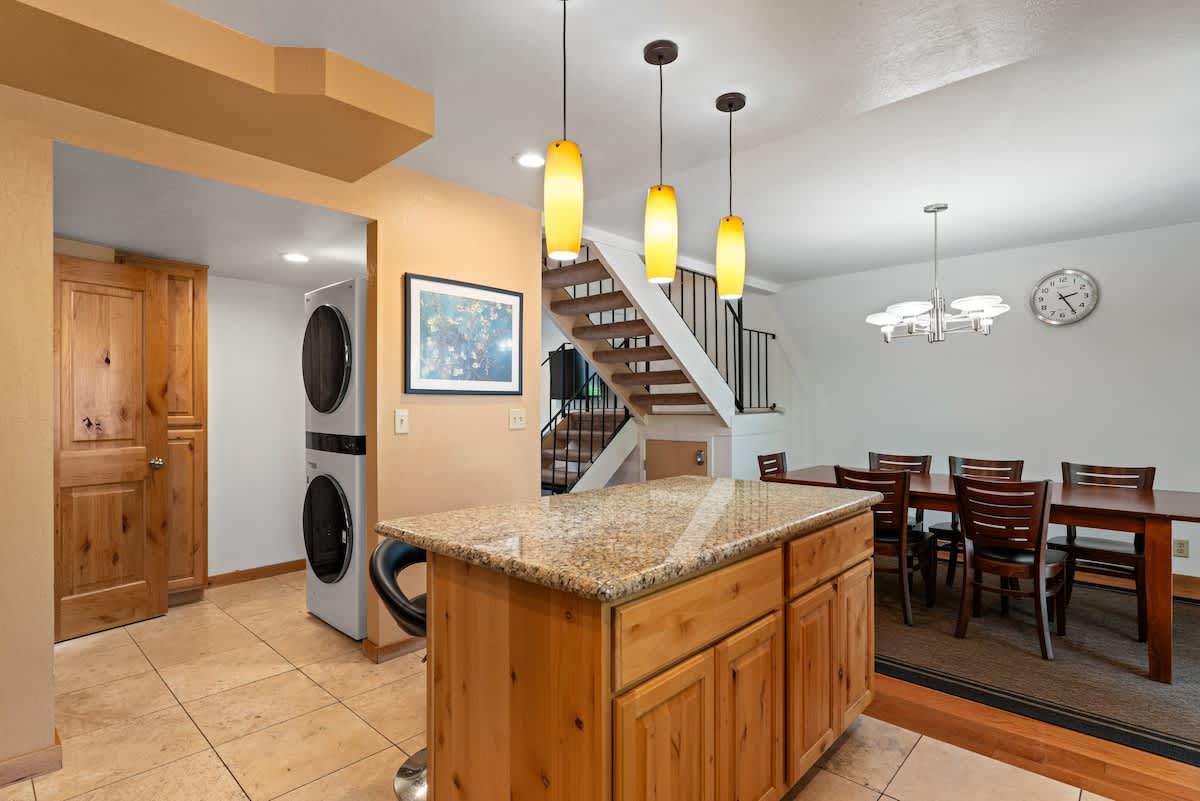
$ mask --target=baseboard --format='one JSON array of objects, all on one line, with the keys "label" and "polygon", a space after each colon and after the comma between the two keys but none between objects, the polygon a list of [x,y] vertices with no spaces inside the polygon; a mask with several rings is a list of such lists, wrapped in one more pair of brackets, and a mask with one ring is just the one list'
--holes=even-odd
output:
[{"label": "baseboard", "polygon": [[173,607],[198,602],[204,600],[204,588],[193,588],[195,589],[182,590],[169,593],[168,598],[168,606]]},{"label": "baseboard", "polygon": [[1193,801],[1200,796],[1200,768],[1181,763],[896,679],[876,673],[875,700],[864,714],[1118,801]]},{"label": "baseboard", "polygon": [[62,766],[62,756],[61,741],[55,728],[53,745],[5,760],[0,761],[0,787],[19,781],[59,770]]},{"label": "baseboard", "polygon": [[[1176,574],[1173,577],[1173,594],[1175,598],[1185,600],[1200,601],[1200,576],[1195,576]],[[1134,586],[1131,580],[1095,574],[1081,570],[1076,573],[1076,581],[1082,583],[1124,589],[1132,591]],[[948,562],[947,556],[939,556],[939,561]],[[958,561],[962,564],[961,555]]]},{"label": "baseboard", "polygon": [[293,561],[285,562],[208,576],[208,587],[229,585],[284,574],[305,569],[305,559],[299,559]]},{"label": "baseboard", "polygon": [[364,655],[369,659],[377,663],[382,663],[421,649],[426,646],[426,638],[410,638],[381,646],[368,639],[363,640],[362,645]]}]

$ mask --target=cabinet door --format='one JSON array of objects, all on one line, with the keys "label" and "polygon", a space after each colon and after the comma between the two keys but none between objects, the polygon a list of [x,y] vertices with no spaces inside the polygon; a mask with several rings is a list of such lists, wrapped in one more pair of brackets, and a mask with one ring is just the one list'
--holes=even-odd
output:
[{"label": "cabinet door", "polygon": [[716,801],[777,801],[785,790],[783,765],[784,669],[784,652],[782,614],[777,611],[726,639],[715,648],[717,740],[716,747]]},{"label": "cabinet door", "polygon": [[842,729],[841,720],[841,695],[838,677],[840,640],[838,580],[821,585],[787,606],[787,677],[788,785],[796,783],[832,744]]},{"label": "cabinet door", "polygon": [[716,728],[714,716],[714,652],[709,650],[631,690],[614,701],[614,720],[616,731],[616,801],[714,801],[714,737]]},{"label": "cabinet door", "polygon": [[840,655],[841,692],[840,707],[842,716],[841,728],[848,726],[870,703],[873,696],[875,649],[874,606],[874,579],[873,562],[867,561],[843,574],[838,580]]},{"label": "cabinet door", "polygon": [[207,580],[206,553],[207,503],[206,480],[206,436],[204,430],[190,429],[171,429],[168,434],[166,474],[168,479],[168,529],[167,546],[168,590],[173,592],[203,588]]}]

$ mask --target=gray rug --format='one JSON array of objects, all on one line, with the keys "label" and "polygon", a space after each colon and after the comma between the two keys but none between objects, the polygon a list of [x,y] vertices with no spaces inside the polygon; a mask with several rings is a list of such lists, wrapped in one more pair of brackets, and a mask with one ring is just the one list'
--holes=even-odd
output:
[{"label": "gray rug", "polygon": [[878,672],[1200,767],[1200,603],[1175,601],[1174,684],[1166,685],[1147,679],[1147,646],[1136,641],[1136,600],[1131,592],[1077,584],[1068,613],[1067,637],[1052,636],[1055,661],[1042,660],[1039,652],[1031,599],[1014,599],[1009,616],[1001,617],[999,595],[984,593],[982,618],[972,618],[966,640],[953,638],[962,584],[961,570],[954,588],[944,586],[944,564],[939,575],[937,607],[925,608],[923,584],[918,576],[914,587],[913,628],[902,624],[898,576],[877,573],[877,668]]}]

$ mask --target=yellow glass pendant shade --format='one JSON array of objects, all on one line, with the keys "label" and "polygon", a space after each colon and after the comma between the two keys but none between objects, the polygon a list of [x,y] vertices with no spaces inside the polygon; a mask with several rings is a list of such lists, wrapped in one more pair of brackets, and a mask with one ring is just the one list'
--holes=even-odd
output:
[{"label": "yellow glass pendant shade", "polygon": [[660,184],[649,188],[645,208],[644,245],[647,280],[652,283],[659,284],[670,283],[675,276],[678,250],[678,219],[675,187]]},{"label": "yellow glass pendant shade", "polygon": [[581,154],[577,144],[568,140],[558,140],[548,145],[544,174],[544,224],[548,257],[555,260],[572,260],[577,258],[581,247],[584,192]]},{"label": "yellow glass pendant shade", "polygon": [[721,219],[718,232],[716,254],[716,275],[718,294],[721,299],[729,300],[741,298],[743,294],[746,266],[745,236],[743,219],[737,216],[728,216]]}]

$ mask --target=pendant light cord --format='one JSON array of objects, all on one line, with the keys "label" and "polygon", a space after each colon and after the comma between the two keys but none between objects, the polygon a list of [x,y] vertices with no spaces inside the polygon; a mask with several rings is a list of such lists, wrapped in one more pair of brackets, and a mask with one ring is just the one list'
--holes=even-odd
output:
[{"label": "pendant light cord", "polygon": [[663,185],[663,155],[664,151],[663,120],[663,65],[662,56],[659,54],[658,63],[658,67],[660,87],[659,100],[659,185]]},{"label": "pendant light cord", "polygon": [[566,7],[567,0],[562,0],[563,6],[562,37],[562,122],[563,132],[562,139],[566,141],[567,135],[567,5]]},{"label": "pendant light cord", "polygon": [[733,112],[731,107],[728,112],[729,122],[729,216],[732,217],[733,177],[733,161],[732,138],[732,130]]}]

